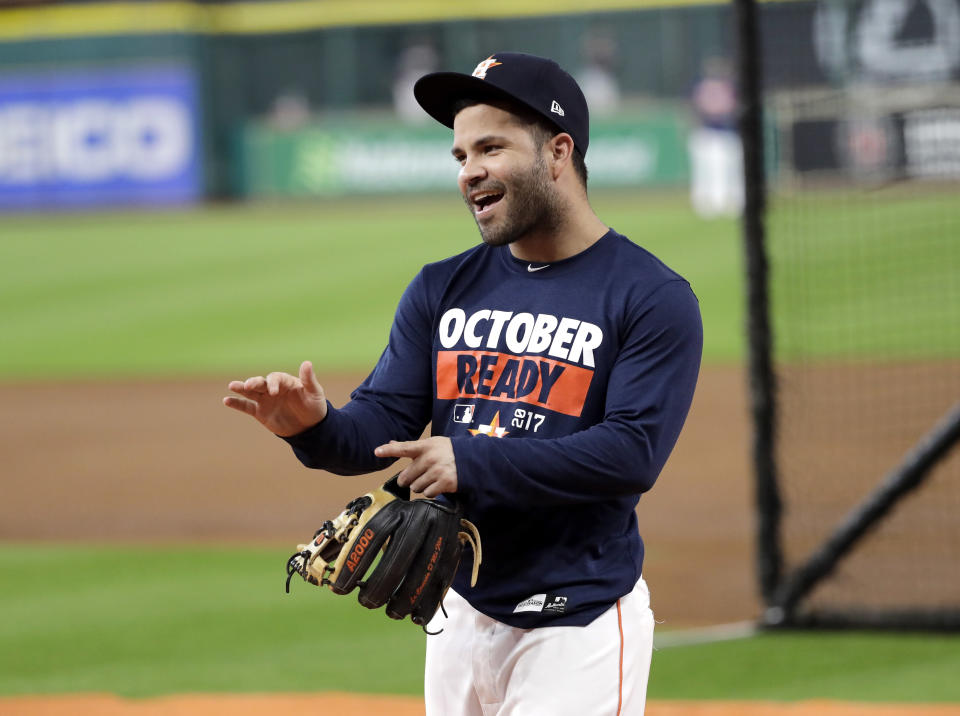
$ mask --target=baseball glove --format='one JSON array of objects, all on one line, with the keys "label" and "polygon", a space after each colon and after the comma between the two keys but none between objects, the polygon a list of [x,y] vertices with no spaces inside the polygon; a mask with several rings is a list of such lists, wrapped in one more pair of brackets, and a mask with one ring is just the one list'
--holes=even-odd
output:
[{"label": "baseball glove", "polygon": [[409,489],[399,487],[396,475],[377,489],[351,501],[336,519],[325,521],[309,544],[300,545],[287,562],[286,592],[295,573],[315,586],[329,586],[334,593],[344,595],[359,587],[358,602],[372,610],[386,605],[386,614],[395,620],[410,617],[415,624],[425,626],[440,606],[458,568],[464,547],[469,543],[473,553],[471,586],[475,585],[482,557],[480,538],[475,526],[463,517],[459,505],[430,499],[410,499]]}]

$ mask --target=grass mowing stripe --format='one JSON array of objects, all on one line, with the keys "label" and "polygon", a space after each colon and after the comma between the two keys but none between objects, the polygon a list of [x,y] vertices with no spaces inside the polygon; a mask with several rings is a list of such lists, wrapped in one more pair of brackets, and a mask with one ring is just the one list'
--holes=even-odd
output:
[{"label": "grass mowing stripe", "polygon": [[[338,598],[327,591],[296,583],[290,595],[284,595],[283,550],[71,547],[68,553],[49,547],[4,546],[0,551],[0,602],[5,618],[0,625],[0,693],[64,693],[74,691],[108,691],[131,697],[188,691],[249,691],[380,690],[386,693],[421,693],[423,633],[409,622],[392,622],[381,613],[365,610],[350,597]],[[383,658],[386,673],[373,684],[353,666],[373,659]],[[50,591],[36,575],[70,573],[59,591]]]},{"label": "grass mowing stripe", "polygon": [[[9,258],[0,268],[0,331],[16,350],[0,352],[0,375],[23,379],[54,372],[62,376],[221,374],[295,365],[305,356],[314,359],[320,370],[367,370],[380,354],[399,295],[421,265],[459,252],[477,243],[476,229],[457,198],[378,199],[283,206],[248,206],[170,212],[11,217],[4,225]],[[727,286],[737,271],[736,222],[702,222],[691,215],[683,196],[638,199],[636,195],[598,194],[598,210],[613,226],[648,247],[690,278],[704,303],[708,355],[733,360],[740,354],[738,288]]]},{"label": "grass mowing stripe", "polygon": [[[118,213],[4,217],[4,262],[0,263],[0,332],[8,349],[0,352],[0,379],[25,380],[55,372],[61,377],[238,374],[297,365],[302,358],[313,358],[320,371],[365,371],[375,362],[386,340],[387,328],[400,294],[421,265],[463,251],[477,242],[476,228],[453,194],[441,197],[380,198],[269,206],[206,207],[182,212]],[[804,199],[798,207],[778,203],[770,217],[775,282],[793,262],[816,270],[818,291],[811,292],[801,313],[780,306],[774,328],[786,356],[797,349],[815,357],[871,357],[876,350],[889,359],[960,355],[960,332],[946,330],[960,323],[955,254],[943,255],[957,213],[951,210],[952,197],[919,196],[876,204],[832,197]],[[703,221],[691,213],[686,195],[597,192],[592,195],[599,216],[687,277],[699,297],[704,321],[706,362],[731,362],[743,359],[743,276],[738,222],[731,220]],[[881,321],[876,331],[863,330],[852,345],[836,320],[849,315],[866,322]],[[778,225],[798,219],[799,246],[777,241]],[[853,242],[850,237],[865,226],[877,240]],[[792,346],[790,336],[799,332],[805,343]]]},{"label": "grass mowing stripe", "polygon": [[866,360],[957,357],[960,350],[960,284],[957,280],[957,268],[960,264],[960,245],[956,240],[960,227],[955,195],[930,193],[925,195],[883,197],[871,194],[806,195],[777,202],[769,217],[774,327],[779,353],[787,360],[798,356],[818,358],[853,357]]},{"label": "grass mowing stripe", "polygon": [[[289,596],[283,593],[285,550],[248,547],[125,547],[72,545],[67,549],[45,545],[1,544],[0,553],[0,643],[0,695],[101,691],[132,697],[188,692],[244,692],[346,690],[407,694],[421,693],[424,634],[409,622],[392,622],[380,611],[363,610],[352,596],[339,597],[296,581]],[[749,639],[659,649],[654,656],[650,684],[650,699],[835,699],[855,701],[960,702],[960,640],[956,635],[869,633],[784,633],[764,633]]]},{"label": "grass mowing stripe", "polygon": [[955,677],[960,667],[960,639],[956,635],[847,632],[763,633],[747,639],[665,649],[655,653],[651,671],[649,695],[651,699],[714,699],[779,700],[823,699],[881,702],[960,702],[960,684]]},{"label": "grass mowing stripe", "polygon": [[[186,346],[193,355],[204,349],[223,361],[222,341],[258,342],[260,362],[279,344],[302,355],[304,335],[315,320],[318,332],[332,328],[337,342],[347,354],[338,365],[356,370],[357,352],[351,352],[357,333],[377,339],[361,339],[363,364],[372,362],[380,352],[397,298],[426,255],[435,251],[436,236],[399,237],[402,253],[383,250],[398,237],[371,233],[383,220],[358,227],[356,217],[335,209],[308,214],[240,210],[232,212],[204,211],[160,215],[136,233],[109,215],[99,224],[85,216],[76,226],[64,227],[60,216],[49,219],[50,233],[37,235],[44,222],[19,220],[11,228],[12,243],[20,245],[19,258],[1,269],[9,275],[3,300],[11,309],[0,316],[5,336],[17,349],[0,357],[9,372],[24,374],[71,354],[66,370],[88,374],[162,370],[165,359],[176,370],[191,373],[180,352]],[[365,320],[372,307],[386,318],[358,332],[358,318]],[[59,257],[59,271],[50,270],[50,255]],[[91,263],[90,254],[106,257],[101,264]],[[22,275],[34,277],[25,284],[16,280]],[[230,365],[229,357],[217,370]]]}]

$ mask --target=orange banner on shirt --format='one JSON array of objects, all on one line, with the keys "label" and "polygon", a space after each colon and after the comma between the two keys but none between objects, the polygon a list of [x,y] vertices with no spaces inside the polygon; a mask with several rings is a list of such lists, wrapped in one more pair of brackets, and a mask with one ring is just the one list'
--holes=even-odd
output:
[{"label": "orange banner on shirt", "polygon": [[505,402],[520,402],[573,416],[581,414],[593,374],[590,369],[536,356],[516,356],[494,352],[468,351],[439,351],[437,355],[437,399],[479,398]]}]

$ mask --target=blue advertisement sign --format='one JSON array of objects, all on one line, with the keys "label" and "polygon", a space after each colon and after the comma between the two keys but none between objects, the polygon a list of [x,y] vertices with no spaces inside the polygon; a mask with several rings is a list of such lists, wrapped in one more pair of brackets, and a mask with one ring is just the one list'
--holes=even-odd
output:
[{"label": "blue advertisement sign", "polygon": [[197,199],[202,192],[197,83],[189,67],[164,65],[129,68],[102,68],[64,72],[0,75],[0,209],[31,209],[101,205],[182,203]]}]

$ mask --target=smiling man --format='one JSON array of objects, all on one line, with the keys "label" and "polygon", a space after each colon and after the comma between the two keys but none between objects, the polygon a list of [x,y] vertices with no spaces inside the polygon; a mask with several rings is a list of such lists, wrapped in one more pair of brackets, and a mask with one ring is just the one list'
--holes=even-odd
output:
[{"label": "smiling man", "polygon": [[[555,61],[506,51],[486,57],[471,74],[433,73],[418,80],[414,95],[428,113],[453,130],[452,156],[459,164],[458,186],[484,242],[465,253],[424,267],[409,285],[399,304],[386,349],[371,374],[339,410],[328,403],[309,362],[303,363],[297,376],[277,372],[230,383],[225,405],[247,413],[288,441],[303,464],[347,475],[377,470],[404,456],[412,461],[400,474],[400,483],[429,497],[455,493],[483,537],[483,565],[474,588],[464,567],[428,629],[425,681],[426,714],[440,716],[641,714],[644,708],[654,626],[649,593],[641,574],[644,551],[634,510],[641,495],[652,488],[681,431],[695,388],[703,343],[698,303],[687,282],[638,245],[606,226],[591,208],[587,194],[588,107],[578,85]],[[417,439],[430,423],[431,437]]]}]

